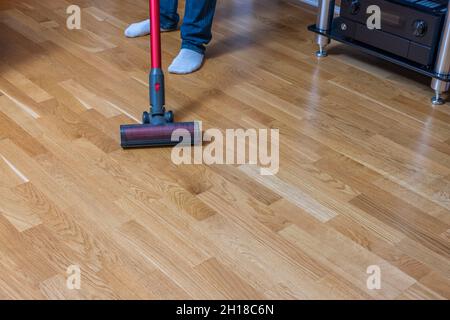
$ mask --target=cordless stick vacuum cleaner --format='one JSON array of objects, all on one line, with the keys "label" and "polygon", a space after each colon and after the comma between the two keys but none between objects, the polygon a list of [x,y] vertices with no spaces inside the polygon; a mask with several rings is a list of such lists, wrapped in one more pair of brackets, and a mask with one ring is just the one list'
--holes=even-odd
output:
[{"label": "cordless stick vacuum cleaner", "polygon": [[[150,0],[151,42],[151,69],[149,77],[150,112],[143,112],[143,124],[133,125],[123,125],[120,127],[121,143],[122,148],[132,148],[162,146],[174,146],[181,143],[184,145],[194,145],[200,142],[201,130],[198,122],[192,122],[174,123],[174,116],[172,111],[165,111],[165,93],[164,76],[161,65],[161,47],[160,24],[160,0]],[[177,130],[173,140],[172,136],[176,129]]]}]

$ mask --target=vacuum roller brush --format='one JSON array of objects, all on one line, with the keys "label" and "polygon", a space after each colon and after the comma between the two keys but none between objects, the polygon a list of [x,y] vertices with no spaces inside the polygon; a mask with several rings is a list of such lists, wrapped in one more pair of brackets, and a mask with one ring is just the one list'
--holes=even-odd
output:
[{"label": "vacuum roller brush", "polygon": [[164,146],[189,145],[196,145],[200,143],[201,139],[201,132],[199,122],[181,122],[179,123],[170,123],[157,126],[149,124],[127,125],[123,125],[120,127],[121,143],[122,148],[156,147]]}]

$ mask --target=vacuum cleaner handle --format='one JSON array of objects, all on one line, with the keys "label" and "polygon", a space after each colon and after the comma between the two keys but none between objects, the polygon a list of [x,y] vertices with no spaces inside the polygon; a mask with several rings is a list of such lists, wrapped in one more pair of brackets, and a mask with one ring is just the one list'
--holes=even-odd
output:
[{"label": "vacuum cleaner handle", "polygon": [[151,43],[150,42],[151,49],[151,65],[152,69],[161,69],[161,46],[160,23],[160,0],[150,0],[150,4],[149,6],[150,12],[151,30],[151,37],[150,35]]},{"label": "vacuum cleaner handle", "polygon": [[151,70],[149,76],[149,92],[151,109],[149,113],[144,112],[143,117],[143,123],[150,123],[154,125],[161,125],[173,121],[173,113],[165,111],[165,90],[164,75],[162,70],[161,55],[161,45],[160,22],[160,0],[150,0],[149,7],[150,11],[151,31],[150,42],[151,50]]}]

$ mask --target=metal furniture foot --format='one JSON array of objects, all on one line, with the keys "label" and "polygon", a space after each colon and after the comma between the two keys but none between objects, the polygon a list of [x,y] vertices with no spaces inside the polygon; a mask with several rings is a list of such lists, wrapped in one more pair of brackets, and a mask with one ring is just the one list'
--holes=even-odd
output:
[{"label": "metal furniture foot", "polygon": [[[330,30],[332,26],[332,20],[334,15],[335,7],[335,0],[319,0],[319,7],[316,24],[317,28],[322,31],[326,32]],[[316,43],[319,47],[319,49],[316,53],[316,56],[320,58],[328,56],[326,49],[325,51],[326,46],[330,43],[330,39],[328,37],[318,34],[316,37]]]},{"label": "metal furniture foot", "polygon": [[435,106],[441,105],[445,104],[445,100],[443,99],[440,91],[436,91],[435,95],[431,100],[432,104]]},{"label": "metal furniture foot", "polygon": [[327,51],[326,51],[324,46],[320,46],[318,51],[316,51],[316,57],[320,58],[327,57],[328,55]]},{"label": "metal furniture foot", "polygon": [[[445,21],[441,38],[439,48],[435,70],[436,73],[448,77],[450,74],[450,2],[449,2]],[[431,89],[435,90],[436,95],[432,99],[432,105],[441,105],[445,103],[445,101],[442,97],[443,93],[448,91],[450,86],[450,82],[446,81],[440,80],[433,78],[431,85]]]}]

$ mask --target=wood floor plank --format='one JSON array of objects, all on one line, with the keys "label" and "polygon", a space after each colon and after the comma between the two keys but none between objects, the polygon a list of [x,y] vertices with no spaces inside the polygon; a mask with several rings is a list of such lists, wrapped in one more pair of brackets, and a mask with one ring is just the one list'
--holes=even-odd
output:
[{"label": "wood floor plank", "polygon": [[[333,230],[320,232],[321,236],[317,238],[311,236],[311,232],[318,234],[316,229],[309,229],[306,233],[296,226],[292,225],[279,232],[289,240],[301,247],[306,249],[310,255],[313,251],[318,254],[313,256],[317,259],[323,259],[324,263],[334,264],[333,268],[340,276],[349,280],[353,285],[369,294],[379,298],[381,294],[385,298],[395,298],[416,281],[385,261],[365,250],[351,241],[340,237],[335,234]],[[378,265],[389,280],[384,282],[385,289],[379,292],[368,290],[366,284],[366,269],[372,265]],[[359,256],[359,261],[353,261],[351,257],[355,254]],[[357,254],[358,250],[362,254]],[[318,228],[323,230],[323,227]]]},{"label": "wood floor plank", "polygon": [[435,300],[444,300],[445,298],[428,288],[424,286],[419,283],[416,283],[402,293],[397,299],[402,300],[430,300],[428,299]]},{"label": "wood floor plank", "polygon": [[[200,120],[206,137],[210,128],[225,134],[227,129],[279,129],[279,167],[275,175],[261,175],[262,164],[174,164],[171,148],[121,149],[119,125],[140,123],[143,110],[148,110],[149,37],[126,38],[123,31],[130,23],[148,18],[147,0],[1,0],[0,5],[0,212],[0,299],[448,299],[450,295],[450,230],[450,104],[431,109],[429,79],[332,41],[327,59],[316,59],[314,35],[305,28],[316,21],[316,9],[297,0],[246,0],[218,1],[213,30],[213,41],[208,45],[205,62],[200,71],[183,76],[166,73],[166,107],[176,113],[176,121]],[[162,56],[164,72],[180,50],[180,31],[162,33]],[[80,5],[82,29],[73,31],[66,27],[68,5]],[[382,268],[381,290],[369,290],[366,284],[370,264]],[[67,289],[67,268],[73,264],[81,268],[81,290]],[[184,15],[184,0],[179,3],[179,15]]]},{"label": "wood floor plank", "polygon": [[211,282],[219,291],[224,292],[226,299],[239,299],[243,300],[250,299],[264,299],[265,297],[259,293],[244,280],[238,276],[231,270],[229,270],[214,258],[212,258],[204,262],[195,268],[197,270],[204,275],[208,282]]},{"label": "wood floor plank", "polygon": [[259,168],[248,166],[242,166],[241,170],[259,182],[268,187],[293,203],[309,212],[319,220],[323,222],[327,221],[337,215],[337,213],[331,209],[318,202],[313,198],[293,186],[274,176],[264,176],[260,175]]}]

